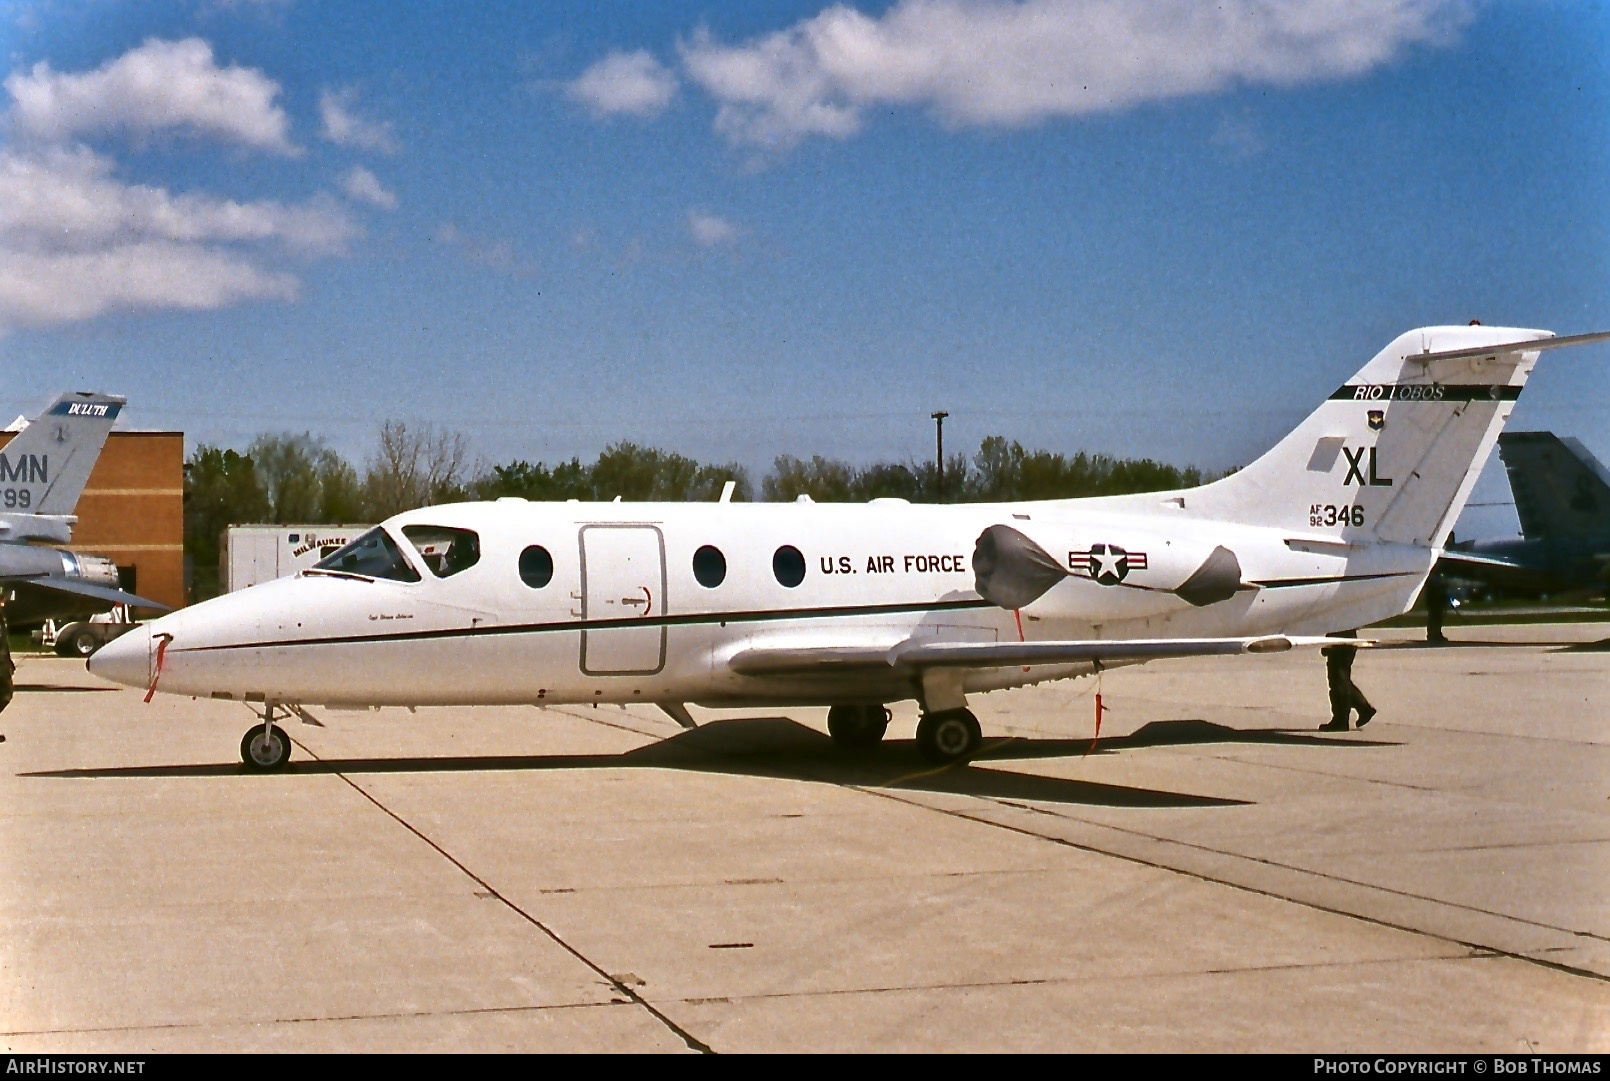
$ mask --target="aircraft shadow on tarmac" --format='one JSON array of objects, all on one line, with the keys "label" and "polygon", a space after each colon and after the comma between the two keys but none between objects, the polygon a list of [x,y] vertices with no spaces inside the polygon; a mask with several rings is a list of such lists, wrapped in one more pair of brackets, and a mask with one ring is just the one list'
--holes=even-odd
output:
[{"label": "aircraft shadow on tarmac", "polygon": [[[621,754],[323,759],[294,758],[288,774],[363,774],[644,768],[759,777],[1053,803],[1140,808],[1218,807],[1244,805],[1246,801],[986,768],[988,762],[1107,755],[1127,749],[1221,743],[1308,746],[1379,746],[1381,741],[1339,740],[1312,733],[1273,729],[1241,730],[1197,720],[1154,721],[1130,735],[1101,740],[1093,749],[1088,739],[988,739],[970,763],[939,767],[922,759],[912,740],[891,740],[864,750],[844,750],[822,733],[784,716],[718,720]],[[248,774],[237,764],[180,765],[45,771],[23,774],[30,777],[83,778],[261,777],[274,775]]]},{"label": "aircraft shadow on tarmac", "polygon": [[123,689],[115,686],[101,686],[89,687],[17,683],[13,689],[18,693],[100,693],[104,692],[117,693]]}]

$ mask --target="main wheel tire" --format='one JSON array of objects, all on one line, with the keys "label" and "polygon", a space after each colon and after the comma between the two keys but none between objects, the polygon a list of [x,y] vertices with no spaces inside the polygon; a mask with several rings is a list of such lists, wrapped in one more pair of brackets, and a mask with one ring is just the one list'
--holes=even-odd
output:
[{"label": "main wheel tire", "polygon": [[876,745],[884,738],[889,720],[889,711],[880,704],[847,704],[834,706],[829,709],[827,723],[829,734],[836,744],[849,748],[862,748]]},{"label": "main wheel tire", "polygon": [[79,622],[72,622],[58,628],[52,649],[58,656],[67,657],[79,656],[74,647],[74,639],[85,626]]},{"label": "main wheel tire", "polygon": [[264,772],[274,771],[284,768],[290,758],[291,742],[285,731],[277,726],[270,726],[265,736],[264,725],[257,724],[247,731],[241,742],[242,761],[248,770]]},{"label": "main wheel tire", "polygon": [[981,740],[981,729],[975,716],[967,709],[926,714],[919,722],[916,735],[919,752],[930,761],[946,763],[964,760],[975,752]]},{"label": "main wheel tire", "polygon": [[66,644],[68,655],[83,658],[87,658],[95,653],[103,643],[99,635],[87,628],[81,628],[72,632],[67,639]]}]

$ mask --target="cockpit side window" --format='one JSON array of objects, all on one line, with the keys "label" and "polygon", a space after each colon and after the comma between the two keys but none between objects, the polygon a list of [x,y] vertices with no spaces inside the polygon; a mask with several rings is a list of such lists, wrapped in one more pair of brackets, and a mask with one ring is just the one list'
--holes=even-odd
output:
[{"label": "cockpit side window", "polygon": [[449,577],[475,565],[480,559],[479,537],[474,531],[458,528],[428,525],[409,525],[402,528],[402,533],[419,553],[427,567],[436,576],[442,578]]},{"label": "cockpit side window", "polygon": [[421,577],[385,530],[377,528],[366,533],[316,564],[313,569],[407,582],[417,582]]}]

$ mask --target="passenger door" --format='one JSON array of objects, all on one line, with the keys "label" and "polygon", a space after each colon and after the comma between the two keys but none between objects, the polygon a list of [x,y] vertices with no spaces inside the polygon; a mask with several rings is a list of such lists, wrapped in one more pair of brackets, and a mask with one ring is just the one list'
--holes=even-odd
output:
[{"label": "passenger door", "polygon": [[663,535],[654,525],[584,525],[579,532],[582,561],[582,616],[585,623],[582,633],[580,666],[583,673],[591,675],[654,674],[664,667],[666,649],[666,575]]}]

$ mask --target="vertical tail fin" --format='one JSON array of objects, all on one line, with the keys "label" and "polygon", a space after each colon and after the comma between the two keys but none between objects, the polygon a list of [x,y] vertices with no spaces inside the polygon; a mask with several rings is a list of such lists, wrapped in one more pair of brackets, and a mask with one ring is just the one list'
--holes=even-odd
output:
[{"label": "vertical tail fin", "polygon": [[0,496],[5,510],[44,516],[71,516],[125,398],[84,392],[67,392],[0,450]]},{"label": "vertical tail fin", "polygon": [[1548,331],[1474,326],[1422,328],[1400,336],[1371,360],[1280,443],[1243,470],[1210,485],[1177,495],[1179,503],[1193,516],[1288,528],[1306,534],[1330,534],[1348,543],[1388,542],[1437,547],[1445,540],[1542,349],[1604,336],[1555,339]]},{"label": "vertical tail fin", "polygon": [[1577,439],[1562,439],[1549,432],[1512,432],[1499,436],[1499,451],[1510,482],[1522,531],[1527,540],[1595,535],[1610,536],[1610,474]]}]

